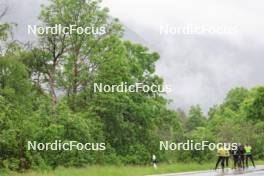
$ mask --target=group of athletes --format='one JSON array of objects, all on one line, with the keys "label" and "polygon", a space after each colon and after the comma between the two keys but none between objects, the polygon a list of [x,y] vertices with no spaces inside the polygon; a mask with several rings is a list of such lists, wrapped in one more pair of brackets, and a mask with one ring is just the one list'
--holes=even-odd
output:
[{"label": "group of athletes", "polygon": [[221,167],[223,171],[226,165],[227,168],[229,165],[229,159],[231,155],[233,158],[233,169],[242,168],[240,169],[245,169],[245,163],[246,161],[246,166],[248,169],[248,160],[250,159],[252,163],[252,164],[255,168],[255,165],[252,154],[252,148],[249,144],[243,145],[239,144],[236,150],[229,150],[223,147],[220,147],[217,152],[218,158],[216,163],[215,170],[217,169],[219,164],[221,163]]},{"label": "group of athletes", "polygon": [[[243,145],[239,144],[236,150],[228,150],[228,149],[224,147],[220,147],[217,152],[218,158],[215,166],[215,170],[217,170],[218,167],[221,162],[221,167],[223,171],[225,167],[228,168],[229,166],[229,161],[231,155],[233,158],[233,169],[245,169],[245,164],[247,169],[248,167],[248,160],[250,159],[252,163],[252,164],[255,168],[255,165],[252,154],[252,148],[249,144]],[[152,161],[154,168],[157,168],[157,159],[156,155],[153,154],[152,157]]]}]

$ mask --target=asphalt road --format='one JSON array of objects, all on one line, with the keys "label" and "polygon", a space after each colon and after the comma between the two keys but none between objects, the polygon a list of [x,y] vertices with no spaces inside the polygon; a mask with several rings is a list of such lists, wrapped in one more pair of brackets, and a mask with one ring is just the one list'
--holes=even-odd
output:
[{"label": "asphalt road", "polygon": [[251,167],[243,171],[242,170],[240,171],[236,170],[236,171],[229,169],[224,172],[220,171],[222,170],[212,171],[214,170],[208,171],[191,172],[179,173],[172,173],[168,174],[152,175],[153,176],[234,176],[264,176],[264,165],[260,165],[255,168],[253,168]]}]

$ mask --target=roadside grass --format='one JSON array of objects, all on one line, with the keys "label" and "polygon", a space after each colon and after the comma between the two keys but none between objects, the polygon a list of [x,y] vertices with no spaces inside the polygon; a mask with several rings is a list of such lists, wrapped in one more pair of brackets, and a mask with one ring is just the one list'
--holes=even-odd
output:
[{"label": "roadside grass", "polygon": [[[15,173],[13,172],[5,175],[10,176],[63,176],[142,176],[152,174],[170,173],[181,172],[195,171],[206,170],[211,170],[214,166],[215,162],[211,162],[211,163],[202,164],[194,163],[183,163],[167,164],[163,164],[159,165],[157,169],[155,169],[151,166],[88,166],[84,168],[64,168],[60,167],[53,171],[28,171],[24,173]],[[259,165],[264,164],[264,161],[257,161],[256,163]]]}]

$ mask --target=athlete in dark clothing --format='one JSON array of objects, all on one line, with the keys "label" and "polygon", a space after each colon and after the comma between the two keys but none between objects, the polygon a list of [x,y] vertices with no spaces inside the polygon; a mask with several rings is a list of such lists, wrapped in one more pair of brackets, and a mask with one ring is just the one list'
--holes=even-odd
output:
[{"label": "athlete in dark clothing", "polygon": [[244,154],[245,156],[245,150],[243,145],[239,145],[238,148],[237,152],[238,156],[238,158],[237,162],[238,166],[243,168],[244,170],[245,166],[245,159]]},{"label": "athlete in dark clothing", "polygon": [[234,162],[233,168],[236,169],[237,168],[238,156],[238,150],[231,150],[231,153],[233,157],[233,164]]},{"label": "athlete in dark clothing", "polygon": [[230,151],[227,149],[225,149],[225,157],[226,167],[228,168],[229,167],[229,163]]}]

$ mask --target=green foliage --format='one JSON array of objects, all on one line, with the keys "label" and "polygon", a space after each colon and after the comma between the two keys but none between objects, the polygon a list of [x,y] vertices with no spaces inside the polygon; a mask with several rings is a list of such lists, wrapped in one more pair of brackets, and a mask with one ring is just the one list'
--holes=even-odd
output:
[{"label": "green foliage", "polygon": [[206,119],[202,112],[201,107],[198,105],[191,107],[188,115],[188,119],[186,125],[187,130],[192,131],[190,130],[194,130],[198,127],[201,127],[205,126],[206,122]]},{"label": "green foliage", "polygon": [[211,108],[209,112],[209,120],[207,126],[208,129],[210,129],[211,134],[217,136],[217,140],[220,142],[233,142],[245,144],[248,143],[252,145],[253,147],[254,154],[256,158],[263,158],[263,135],[264,137],[263,128],[263,107],[264,103],[263,94],[263,86],[259,86],[250,90],[243,88],[237,88],[233,89],[228,93],[224,103],[222,105]]},{"label": "green foliage", "polygon": [[245,102],[244,107],[245,111],[245,115],[248,119],[253,120],[259,120],[263,121],[264,119],[264,88],[263,86],[261,87],[257,87],[253,89],[251,93],[251,97],[246,101]]},{"label": "green foliage", "polygon": [[[98,1],[68,0],[52,0],[48,7],[43,7],[40,18],[44,26],[53,26],[58,23],[65,27],[74,24],[81,27],[92,26],[96,28],[104,26],[106,30],[105,35],[49,34],[39,35],[39,46],[30,50],[25,50],[22,46],[15,45],[0,57],[0,105],[2,110],[0,116],[0,168],[15,170],[21,170],[31,168],[39,168],[43,169],[54,168],[58,166],[82,166],[88,164],[101,164],[105,163],[114,164],[144,164],[149,163],[151,154],[155,153],[161,160],[166,160],[165,153],[158,151],[159,139],[166,139],[173,140],[183,136],[177,113],[166,108],[168,101],[160,94],[151,92],[125,93],[94,93],[93,84],[98,83],[113,85],[125,82],[132,84],[139,82],[149,85],[155,84],[163,85],[163,80],[155,74],[155,62],[159,59],[159,55],[138,44],[122,40],[122,26],[115,20],[109,17],[106,9],[101,9]],[[65,142],[69,141],[106,143],[107,149],[101,152],[89,151],[33,151],[27,149],[27,141],[35,141],[42,143],[51,143],[57,140]],[[1,31],[2,38],[7,40],[7,34]]]},{"label": "green foliage", "polygon": [[249,91],[246,89],[242,87],[238,87],[240,88],[236,88],[229,91],[225,100],[225,103],[223,105],[224,107],[228,107],[229,108],[233,111],[239,111],[239,109],[241,105],[244,101],[249,95]]},{"label": "green foliage", "polygon": [[[249,90],[240,87],[233,89],[229,91],[225,100],[222,104],[213,106],[208,113],[208,119],[206,124],[202,117],[201,109],[198,107],[191,107],[186,125],[186,129],[188,133],[185,135],[187,139],[191,139],[200,142],[204,140],[217,143],[219,142],[234,143],[240,143],[244,144],[248,143],[252,145],[253,149],[254,157],[261,159],[263,158],[263,137],[264,135],[263,130],[262,109],[264,101],[263,96],[263,85]],[[214,151],[189,151],[187,152],[183,152],[179,154],[179,158],[186,161],[193,160],[201,162],[213,159],[216,156]]]},{"label": "green foliage", "polygon": [[9,24],[5,23],[4,24],[0,24],[0,41],[3,42],[1,41],[6,41],[8,38],[9,33],[10,29],[11,28]]},{"label": "green foliage", "polygon": [[[159,58],[159,54],[151,51],[145,47],[122,39],[122,26],[115,20],[108,16],[108,10],[100,7],[99,1],[69,0],[51,0],[50,4],[42,9],[40,18],[44,26],[53,26],[58,23],[65,27],[74,24],[81,27],[91,26],[98,27],[104,26],[106,30],[105,35],[49,34],[39,35],[39,45],[35,48],[28,50],[12,41],[7,45],[1,44],[0,69],[0,168],[15,170],[22,170],[30,168],[39,169],[47,169],[59,166],[69,167],[73,166],[78,167],[90,164],[145,164],[150,163],[151,154],[157,155],[159,163],[165,161],[169,162],[177,160],[202,162],[214,158],[214,153],[210,151],[172,152],[159,151],[159,140],[165,140],[179,142],[189,139],[199,142],[205,140],[212,142],[234,141],[251,143],[257,158],[263,158],[263,141],[264,91],[263,86],[249,90],[242,88],[237,88],[230,91],[224,103],[210,109],[208,121],[204,115],[199,105],[191,107],[186,121],[183,113],[180,114],[167,108],[169,101],[164,98],[162,94],[153,92],[94,93],[93,83],[99,83],[113,85],[125,82],[129,84],[142,83],[146,85],[163,85],[163,79],[155,74],[155,63]],[[103,151],[88,151],[83,150],[61,151],[33,151],[27,149],[27,142],[50,143],[57,140],[64,142],[71,141],[98,143],[106,143],[107,149]],[[3,43],[8,40],[10,26],[3,23],[0,27],[0,39]]]}]

